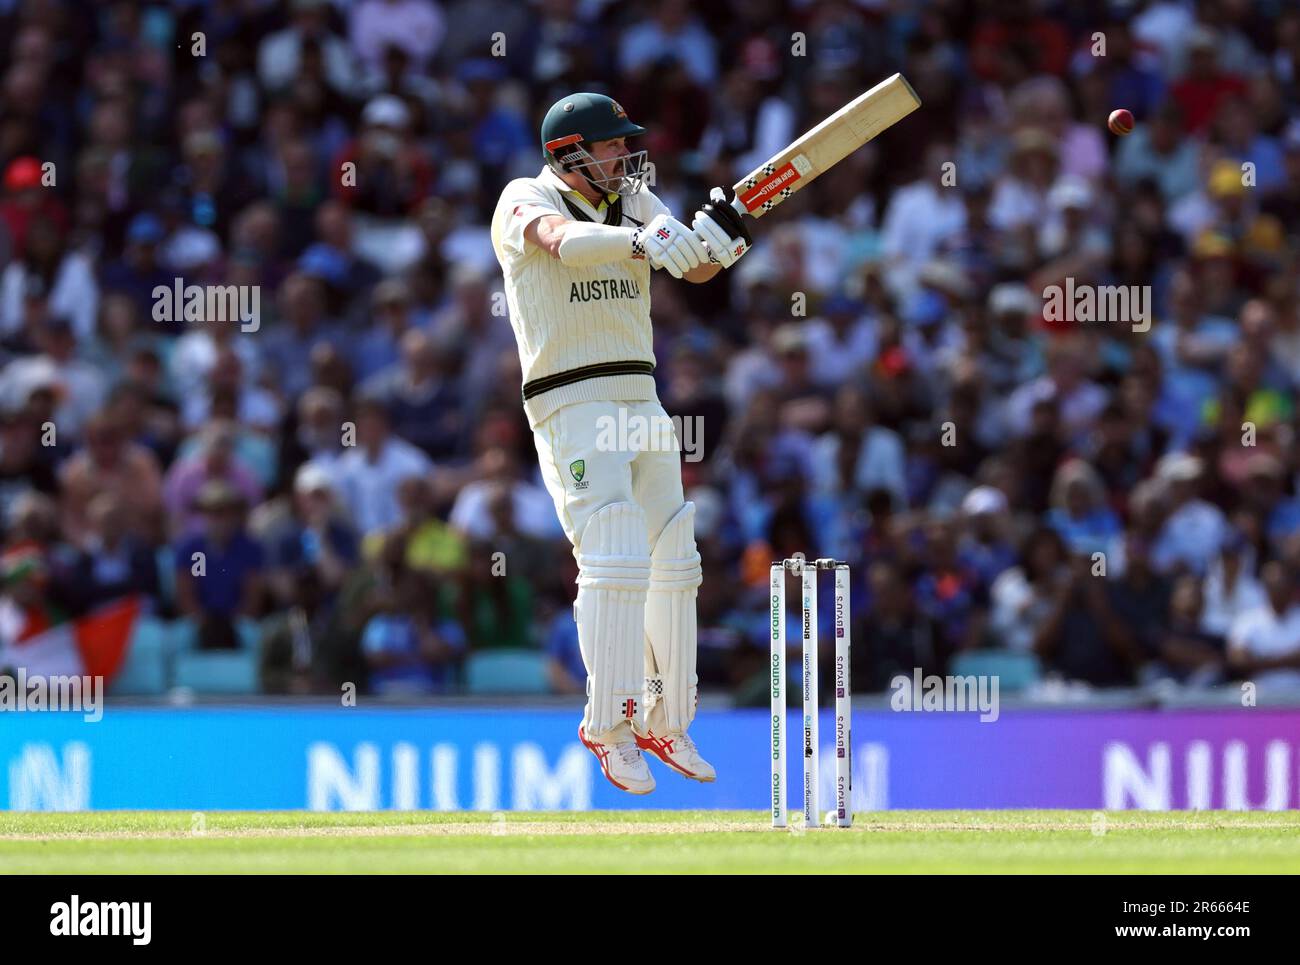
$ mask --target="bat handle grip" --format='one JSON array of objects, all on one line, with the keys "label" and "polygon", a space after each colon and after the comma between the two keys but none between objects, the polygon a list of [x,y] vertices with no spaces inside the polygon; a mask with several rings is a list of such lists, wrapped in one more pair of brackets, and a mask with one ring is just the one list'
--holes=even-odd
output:
[{"label": "bat handle grip", "polygon": [[[741,218],[748,214],[748,210],[740,199],[739,195],[733,190],[731,199],[729,203],[730,206]],[[710,195],[710,200],[715,204],[721,204],[726,202],[726,192],[720,188],[714,188]],[[719,263],[711,252],[709,259],[710,263]],[[746,232],[746,241],[749,240]]]}]

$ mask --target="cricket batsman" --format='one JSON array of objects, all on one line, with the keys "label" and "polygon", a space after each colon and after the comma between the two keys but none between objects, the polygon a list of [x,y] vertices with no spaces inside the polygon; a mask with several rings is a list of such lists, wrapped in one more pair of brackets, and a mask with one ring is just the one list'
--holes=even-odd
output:
[{"label": "cricket batsman", "polygon": [[574,614],[587,677],[587,700],[578,735],[614,786],[634,794],[650,793],[656,783],[641,753],[646,750],[687,778],[710,783],[716,775],[687,734],[697,706],[696,596],[703,577],[693,531],[694,504],[684,501],[679,452],[601,446],[601,425],[668,424],[655,389],[649,281],[653,269],[693,283],[704,283],[741,257],[752,242],[725,189],[715,188],[687,226],[646,185],[647,151],[630,151],[627,140],[645,133],[612,98],[595,93],[575,93],[556,102],[544,116],[540,136],[545,164],[538,176],[510,181],[496,205],[491,228],[492,244],[503,271],[508,306],[522,364],[524,408],[534,435],[541,471],[580,568]]}]

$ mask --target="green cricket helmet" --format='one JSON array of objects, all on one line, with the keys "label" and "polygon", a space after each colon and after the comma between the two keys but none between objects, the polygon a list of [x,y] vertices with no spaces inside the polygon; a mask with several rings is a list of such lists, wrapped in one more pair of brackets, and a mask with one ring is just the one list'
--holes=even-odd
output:
[{"label": "green cricket helmet", "polygon": [[633,152],[622,158],[617,174],[611,174],[599,165],[609,166],[609,161],[599,162],[587,150],[592,142],[643,135],[646,129],[631,122],[620,104],[608,96],[586,92],[578,92],[560,99],[547,112],[541,124],[541,141],[546,162],[559,172],[578,171],[595,187],[608,193],[631,194],[640,189],[648,170],[646,150]]}]

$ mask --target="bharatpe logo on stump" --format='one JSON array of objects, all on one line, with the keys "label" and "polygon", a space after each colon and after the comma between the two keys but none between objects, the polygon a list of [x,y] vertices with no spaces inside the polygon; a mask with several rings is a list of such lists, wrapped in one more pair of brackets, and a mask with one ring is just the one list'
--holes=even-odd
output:
[{"label": "bharatpe logo on stump", "polygon": [[156,286],[152,293],[153,302],[152,319],[158,322],[239,322],[242,332],[256,332],[260,327],[260,286],[212,286],[184,285],[182,278],[175,278],[171,287],[163,285]]}]

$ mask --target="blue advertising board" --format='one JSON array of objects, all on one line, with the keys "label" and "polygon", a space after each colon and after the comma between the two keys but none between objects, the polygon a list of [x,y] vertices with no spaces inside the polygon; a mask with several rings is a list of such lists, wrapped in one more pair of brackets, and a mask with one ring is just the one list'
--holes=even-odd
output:
[{"label": "blue advertising board", "polygon": [[[646,798],[626,795],[609,785],[576,735],[577,715],[569,709],[378,709],[301,707],[152,709],[109,707],[99,722],[87,723],[78,713],[0,713],[0,807],[16,810],[149,809],[473,810],[652,808],[765,809],[769,806],[770,744],[768,717],[763,711],[702,711],[691,732],[718,772],[717,783],[701,786],[652,763],[659,788]],[[1008,712],[985,724],[975,714],[859,712],[853,718],[853,803],[855,810],[923,808],[1300,808],[1300,711],[1260,710]],[[832,748],[823,746],[823,807],[831,806]],[[790,754],[788,782],[798,788],[801,757]],[[820,733],[832,734],[828,711]]]}]

